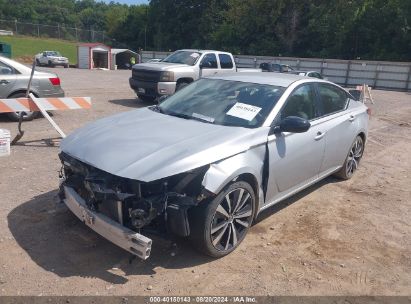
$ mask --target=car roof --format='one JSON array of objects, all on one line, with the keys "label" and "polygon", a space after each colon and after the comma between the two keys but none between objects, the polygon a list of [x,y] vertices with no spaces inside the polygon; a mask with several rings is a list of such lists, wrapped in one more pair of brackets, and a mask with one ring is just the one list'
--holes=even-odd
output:
[{"label": "car roof", "polygon": [[225,54],[230,54],[230,53],[222,51],[213,50],[209,50],[193,49],[182,49],[180,50],[175,50],[178,51],[186,51],[197,52],[201,53],[208,52],[220,53]]},{"label": "car roof", "polygon": [[262,84],[273,85],[283,87],[288,87],[293,83],[300,80],[308,79],[312,80],[312,78],[304,76],[295,75],[295,74],[282,73],[260,72],[238,72],[234,73],[230,73],[219,75],[212,76],[208,77],[203,77],[205,78],[227,80],[233,81],[248,82]]},{"label": "car roof", "polygon": [[316,73],[320,74],[320,72],[313,70],[304,70],[306,71],[300,70],[295,70],[288,72],[291,73]]},{"label": "car roof", "polygon": [[0,60],[7,65],[11,66],[12,67],[18,71],[23,74],[26,74],[31,72],[31,69],[28,67],[18,62],[13,60],[6,57],[0,56]]}]

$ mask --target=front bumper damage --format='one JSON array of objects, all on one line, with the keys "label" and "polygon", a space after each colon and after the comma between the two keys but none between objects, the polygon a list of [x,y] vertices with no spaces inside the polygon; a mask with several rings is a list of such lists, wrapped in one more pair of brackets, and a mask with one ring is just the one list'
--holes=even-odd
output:
[{"label": "front bumper damage", "polygon": [[70,187],[64,186],[64,191],[65,197],[64,202],[71,211],[90,228],[102,236],[116,245],[135,255],[144,260],[145,260],[150,256],[152,240],[125,227],[104,215],[90,210],[83,199]]},{"label": "front bumper damage", "polygon": [[188,215],[188,210],[213,194],[202,188],[201,183],[207,168],[200,168],[192,171],[147,183],[116,176],[84,163],[62,152],[59,156],[63,165],[60,174],[60,198],[77,217],[93,230],[116,245],[144,260],[150,256],[152,240],[141,233],[172,234],[185,237],[190,234]]}]

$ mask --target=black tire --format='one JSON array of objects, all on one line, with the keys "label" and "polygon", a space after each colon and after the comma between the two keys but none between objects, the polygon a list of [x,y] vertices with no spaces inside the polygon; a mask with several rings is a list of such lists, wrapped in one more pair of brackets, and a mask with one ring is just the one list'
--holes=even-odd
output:
[{"label": "black tire", "polygon": [[48,66],[50,67],[54,67],[53,63],[50,61],[48,61]]},{"label": "black tire", "polygon": [[154,102],[155,98],[155,97],[144,95],[137,94],[138,98],[143,101],[146,102]]},{"label": "black tire", "polygon": [[362,137],[358,135],[351,146],[348,154],[341,169],[333,175],[341,179],[346,180],[350,179],[351,178],[358,167],[364,151],[364,142]]},{"label": "black tire", "polygon": [[[251,186],[247,182],[240,181],[232,183],[220,192],[215,198],[208,202],[203,202],[200,206],[189,209],[190,237],[192,245],[201,252],[212,257],[218,258],[227,255],[237,248],[244,238],[252,224],[254,216],[256,200],[254,192]],[[225,197],[228,196],[229,200]]]},{"label": "black tire", "polygon": [[[10,112],[12,113],[7,113],[8,117],[13,121],[19,121],[21,113],[22,115],[23,113],[23,121],[30,121],[37,117],[39,114],[39,112]],[[16,98],[26,97],[24,93],[17,93],[7,97],[11,99]]]},{"label": "black tire", "polygon": [[64,67],[65,68],[69,68],[69,64],[65,64]]},{"label": "black tire", "polygon": [[177,83],[176,88],[175,92],[176,90],[176,92],[180,90],[189,85],[189,83],[183,82],[179,82],[181,83]]}]

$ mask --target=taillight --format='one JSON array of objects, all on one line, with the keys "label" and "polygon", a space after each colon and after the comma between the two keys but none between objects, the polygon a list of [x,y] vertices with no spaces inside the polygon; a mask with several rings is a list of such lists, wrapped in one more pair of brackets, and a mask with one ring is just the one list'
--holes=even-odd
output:
[{"label": "taillight", "polygon": [[369,108],[368,107],[366,111],[369,116],[371,116],[371,109]]},{"label": "taillight", "polygon": [[49,79],[53,86],[59,86],[60,84],[60,78],[56,77],[54,78],[49,78]]}]

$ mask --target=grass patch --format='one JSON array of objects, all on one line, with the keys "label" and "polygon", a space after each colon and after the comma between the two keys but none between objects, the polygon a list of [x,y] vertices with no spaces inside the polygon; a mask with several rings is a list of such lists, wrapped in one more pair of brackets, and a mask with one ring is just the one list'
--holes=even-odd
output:
[{"label": "grass patch", "polygon": [[22,36],[0,36],[0,42],[9,43],[12,47],[12,58],[21,61],[32,61],[32,58],[38,53],[44,51],[58,51],[65,57],[69,59],[70,64],[77,64],[77,43],[73,42],[55,39],[39,38],[30,37]]}]

